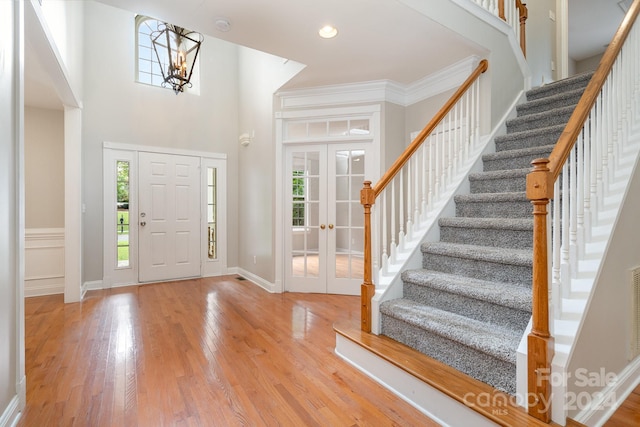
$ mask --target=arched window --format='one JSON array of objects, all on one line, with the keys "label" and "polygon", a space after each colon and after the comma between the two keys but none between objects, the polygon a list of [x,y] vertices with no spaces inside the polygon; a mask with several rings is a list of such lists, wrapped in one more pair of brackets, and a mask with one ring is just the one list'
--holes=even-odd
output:
[{"label": "arched window", "polygon": [[[161,87],[164,80],[158,59],[152,45],[151,34],[155,31],[157,31],[159,26],[164,26],[163,22],[156,19],[141,15],[137,15],[135,19],[136,37],[136,81],[140,83]],[[191,80],[192,86],[189,90],[190,93],[199,94],[199,76],[198,67],[199,59],[196,59],[196,63]],[[168,57],[162,59],[168,62]],[[167,63],[162,65],[167,69]]]}]

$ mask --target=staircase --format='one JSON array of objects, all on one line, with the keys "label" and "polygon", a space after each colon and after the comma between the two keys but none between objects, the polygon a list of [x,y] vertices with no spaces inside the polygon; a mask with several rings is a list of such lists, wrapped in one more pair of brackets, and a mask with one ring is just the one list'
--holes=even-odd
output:
[{"label": "staircase", "polygon": [[532,246],[532,207],[525,195],[525,183],[531,160],[549,155],[592,74],[584,74],[528,91],[527,102],[517,107],[517,117],[506,122],[507,134],[495,138],[496,152],[482,157],[484,172],[469,174],[470,194],[455,196],[456,217],[439,219],[440,241],[423,243],[421,249],[423,256],[422,269],[403,271],[403,298],[383,302],[380,306],[382,334],[413,348],[499,390],[512,394],[516,394],[516,352],[531,316]]}]

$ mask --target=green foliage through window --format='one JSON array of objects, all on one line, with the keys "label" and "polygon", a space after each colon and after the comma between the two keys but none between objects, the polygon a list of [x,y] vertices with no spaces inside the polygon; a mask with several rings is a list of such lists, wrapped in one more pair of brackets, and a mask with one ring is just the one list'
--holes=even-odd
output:
[{"label": "green foliage through window", "polygon": [[305,226],[305,171],[301,170],[293,171],[292,186],[292,204],[293,208],[292,215],[292,226],[297,227]]}]

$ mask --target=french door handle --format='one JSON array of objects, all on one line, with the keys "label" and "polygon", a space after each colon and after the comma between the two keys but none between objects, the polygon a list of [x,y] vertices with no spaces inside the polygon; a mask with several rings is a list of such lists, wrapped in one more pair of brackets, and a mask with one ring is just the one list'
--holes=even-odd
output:
[{"label": "french door handle", "polygon": [[321,224],[320,227],[323,231],[326,227],[325,224]]},{"label": "french door handle", "polygon": [[328,227],[329,229],[333,229],[334,227],[334,225],[333,224],[329,224]]},{"label": "french door handle", "polygon": [[144,221],[140,222],[141,227],[142,226],[145,226],[147,224],[145,223],[147,222]]}]

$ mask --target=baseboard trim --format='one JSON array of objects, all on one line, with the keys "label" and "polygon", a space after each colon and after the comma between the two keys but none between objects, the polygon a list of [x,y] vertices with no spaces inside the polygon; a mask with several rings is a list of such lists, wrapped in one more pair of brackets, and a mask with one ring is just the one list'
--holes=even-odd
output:
[{"label": "baseboard trim", "polygon": [[[617,380],[600,392],[598,399],[591,400],[590,405],[582,410],[574,419],[583,424],[596,427],[602,426],[624,402],[640,383],[640,357],[636,357],[617,377]],[[615,404],[607,405],[607,402],[615,402]]]},{"label": "baseboard trim", "polygon": [[98,280],[96,281],[92,281],[84,282],[82,286],[81,293],[81,300],[85,295],[87,291],[98,290],[104,289],[104,284],[102,280]]},{"label": "baseboard trim", "polygon": [[229,272],[232,270],[237,270],[237,273],[230,273],[231,274],[238,274],[248,279],[257,285],[265,290],[270,293],[278,293],[274,290],[276,289],[276,285],[266,280],[261,277],[254,274],[239,267],[236,268],[230,269],[229,268]]},{"label": "baseboard trim", "polygon": [[0,427],[11,427],[16,426],[20,418],[21,414],[21,410],[20,399],[19,395],[15,395],[11,400],[0,417]]}]

